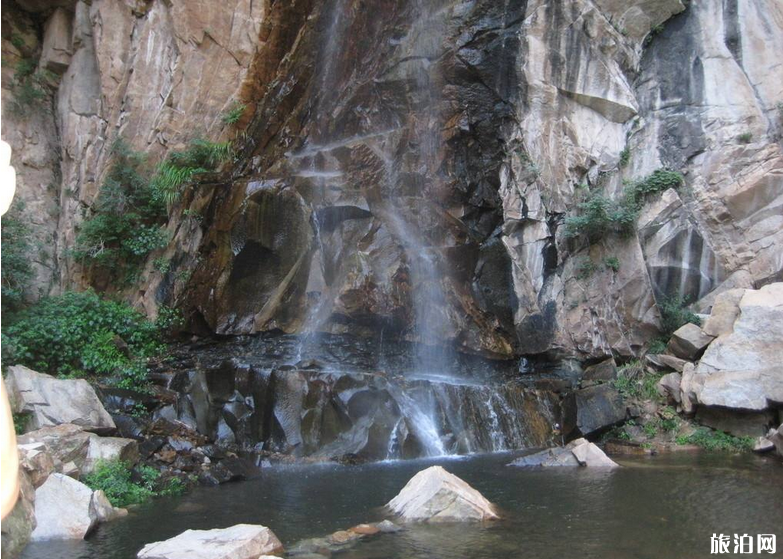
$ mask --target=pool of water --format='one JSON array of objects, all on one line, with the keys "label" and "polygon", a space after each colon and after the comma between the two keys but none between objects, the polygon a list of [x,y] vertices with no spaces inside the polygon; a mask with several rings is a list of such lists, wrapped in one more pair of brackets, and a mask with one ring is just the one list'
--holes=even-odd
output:
[{"label": "pool of water", "polygon": [[780,557],[783,545],[783,463],[750,455],[734,456],[688,453],[621,460],[623,468],[611,471],[580,469],[520,469],[506,466],[518,453],[504,453],[448,459],[405,461],[354,466],[321,465],[269,467],[259,479],[211,488],[200,488],[183,497],[158,499],[136,509],[127,517],[102,526],[86,541],[30,544],[23,554],[23,559],[132,559],[144,544],[172,537],[187,529],[207,529],[254,522],[270,527],[287,546],[307,537],[319,537],[356,524],[383,519],[383,507],[417,471],[436,463],[467,481],[503,510],[504,520],[485,525],[415,526],[401,533],[376,536],[339,555],[349,559],[559,558],[572,557],[611,559],[691,559],[710,556],[710,535],[776,533]]}]

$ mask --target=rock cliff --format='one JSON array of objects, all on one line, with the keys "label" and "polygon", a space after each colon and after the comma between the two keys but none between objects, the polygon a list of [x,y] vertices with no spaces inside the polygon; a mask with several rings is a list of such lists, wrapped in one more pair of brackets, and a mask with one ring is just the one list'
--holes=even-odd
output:
[{"label": "rock cliff", "polygon": [[[117,1],[3,2],[3,136],[13,147],[24,217],[36,226],[35,282],[27,297],[90,285],[119,291],[153,315],[161,304],[182,308],[193,331],[232,334],[266,331],[350,333],[456,345],[462,351],[497,358],[538,355],[586,360],[639,354],[661,325],[656,301],[680,295],[707,311],[718,293],[734,288],[757,288],[783,278],[783,66],[775,63],[783,47],[783,7],[775,0],[632,0],[383,1],[329,0],[195,2]],[[69,252],[85,210],[93,204],[112,161],[110,146],[120,137],[155,163],[196,137],[233,141],[237,156],[218,174],[193,186],[172,206],[166,226],[171,243],[151,255],[133,286],[120,288],[74,262]],[[633,235],[608,235],[597,241],[568,235],[566,223],[595,194],[619,202],[627,181],[640,181],[661,167],[681,172],[686,184],[649,197],[639,209]],[[11,111],[26,70],[40,94],[35,110]],[[220,116],[238,103],[246,107],[231,125]],[[35,74],[16,62],[35,60]]]}]

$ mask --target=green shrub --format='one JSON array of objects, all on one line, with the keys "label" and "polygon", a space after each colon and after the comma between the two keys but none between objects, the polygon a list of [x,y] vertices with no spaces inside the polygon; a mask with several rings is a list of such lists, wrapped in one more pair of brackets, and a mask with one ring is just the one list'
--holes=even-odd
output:
[{"label": "green shrub", "polygon": [[154,488],[161,473],[149,466],[138,466],[136,471],[139,481],[132,481],[133,471],[128,463],[117,461],[106,461],[100,460],[93,472],[86,475],[82,480],[86,485],[95,490],[103,490],[111,504],[116,507],[125,507],[129,505],[142,503],[156,495]]},{"label": "green shrub", "polygon": [[186,484],[179,478],[170,478],[164,486],[161,482],[160,472],[151,466],[145,465],[140,465],[133,468],[128,463],[117,461],[110,461],[100,460],[92,473],[86,475],[82,480],[86,485],[95,490],[103,490],[112,505],[116,507],[124,507],[135,504],[141,504],[156,496],[174,496],[183,494],[187,488]]},{"label": "green shrub", "polygon": [[18,203],[0,219],[0,225],[2,240],[1,262],[2,274],[2,313],[17,311],[23,304],[25,290],[33,276],[33,270],[31,264],[32,239],[30,227],[21,216],[24,207]]},{"label": "green shrub", "polygon": [[20,435],[24,433],[29,419],[29,415],[23,414],[13,413],[12,416],[14,426],[15,434]]},{"label": "green shrub", "polygon": [[696,445],[706,450],[715,451],[738,452],[744,452],[752,450],[755,440],[751,437],[736,437],[721,431],[718,431],[706,428],[701,428],[690,435],[677,437],[676,442],[681,445],[691,444]]},{"label": "green shrub", "polygon": [[737,141],[742,144],[750,144],[753,138],[753,134],[750,132],[746,132],[737,136]]},{"label": "green shrub", "polygon": [[118,386],[134,389],[145,389],[147,382],[147,359],[160,354],[163,348],[160,329],[137,311],[123,303],[100,299],[94,292],[72,293],[46,298],[3,323],[3,340],[4,358],[10,363],[22,364],[41,372],[65,376],[104,375],[118,375]]},{"label": "green shrub", "polygon": [[635,231],[636,220],[639,212],[648,197],[670,188],[678,188],[685,181],[680,173],[664,169],[658,169],[650,175],[640,180],[627,183],[622,196],[617,202],[598,194],[592,194],[583,202],[579,204],[580,215],[569,217],[565,220],[566,237],[585,237],[593,244],[610,234],[629,235]]},{"label": "green shrub", "polygon": [[648,372],[640,361],[633,361],[619,368],[617,378],[613,382],[614,387],[626,398],[634,398],[644,400],[657,400],[661,398],[656,387],[662,375],[654,373]]},{"label": "green shrub", "polygon": [[197,139],[192,141],[189,147],[185,151],[171,153],[159,167],[151,182],[151,186],[155,194],[156,199],[166,204],[170,204],[177,200],[183,187],[192,181],[196,175],[214,170],[223,162],[233,158],[233,148],[231,142],[216,143],[201,139]]},{"label": "green shrub", "polygon": [[647,350],[647,353],[655,355],[664,353],[667,348],[667,340],[660,338],[655,338],[651,343]]},{"label": "green shrub", "polygon": [[681,297],[677,296],[663,297],[657,304],[661,317],[661,330],[665,338],[667,338],[685,324],[690,323],[700,326],[701,324],[699,317],[687,308],[687,301]]},{"label": "green shrub", "polygon": [[619,164],[620,168],[625,168],[630,161],[631,155],[631,149],[627,146],[621,151],[620,155]]},{"label": "green shrub", "polygon": [[10,90],[12,95],[11,110],[16,116],[24,116],[30,111],[41,107],[43,102],[47,97],[48,81],[52,79],[51,73],[45,70],[37,71],[37,60],[22,57],[16,65],[13,79],[10,85]]},{"label": "green shrub", "polygon": [[620,266],[620,262],[617,257],[611,256],[613,257],[607,257],[604,261],[605,266],[609,269],[615,272],[619,271]]},{"label": "green shrub", "polygon": [[232,125],[238,122],[244,113],[247,107],[247,105],[236,100],[221,117],[223,122],[228,125]]},{"label": "green shrub", "polygon": [[79,261],[92,264],[109,273],[113,279],[127,278],[136,272],[149,253],[166,246],[168,239],[165,231],[159,224],[165,216],[165,206],[157,200],[145,176],[145,157],[130,150],[124,142],[118,140],[112,148],[114,162],[103,184],[89,217],[81,224],[71,254]]},{"label": "green shrub", "polygon": [[590,258],[584,258],[579,261],[576,270],[576,275],[577,279],[584,280],[590,278],[596,270],[597,266],[592,261]]}]

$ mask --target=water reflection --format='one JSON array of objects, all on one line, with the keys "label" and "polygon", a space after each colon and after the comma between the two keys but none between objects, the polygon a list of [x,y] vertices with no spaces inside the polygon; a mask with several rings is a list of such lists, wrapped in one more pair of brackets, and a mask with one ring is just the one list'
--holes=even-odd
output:
[{"label": "water reflection", "polygon": [[349,468],[332,465],[280,467],[268,470],[258,480],[195,491],[181,499],[162,499],[138,509],[127,518],[104,526],[86,542],[37,544],[27,547],[24,559],[131,559],[145,543],[170,538],[189,528],[203,529],[228,526],[242,522],[269,525],[287,545],[308,537],[318,537],[362,522],[382,519],[381,506],[394,496],[414,473],[436,462],[470,483],[502,509],[505,519],[481,526],[418,526],[396,535],[384,535],[365,541],[340,556],[348,559],[417,558],[439,559],[558,558],[574,556],[605,559],[691,559],[709,556],[709,540],[711,533],[776,533],[780,542],[783,516],[783,466],[778,462],[748,455],[739,457],[692,454],[625,460],[621,469],[610,471],[565,468],[533,470],[506,467],[515,455],[507,453],[454,459],[389,462]]}]

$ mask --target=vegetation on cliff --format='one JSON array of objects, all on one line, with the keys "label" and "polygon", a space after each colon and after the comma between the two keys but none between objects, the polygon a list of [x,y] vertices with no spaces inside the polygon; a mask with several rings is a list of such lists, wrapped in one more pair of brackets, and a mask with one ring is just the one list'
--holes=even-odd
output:
[{"label": "vegetation on cliff", "polygon": [[232,155],[231,142],[217,143],[196,138],[186,150],[173,152],[152,172],[144,154],[132,151],[122,139],[116,142],[112,151],[114,162],[87,217],[80,227],[72,254],[77,261],[97,267],[111,279],[131,283],[135,280],[140,266],[151,253],[166,246],[170,240],[163,226],[167,218],[167,206],[176,201],[184,186],[193,181],[196,175],[213,170]]},{"label": "vegetation on cliff", "polygon": [[668,189],[680,187],[685,181],[679,172],[663,169],[658,169],[650,175],[637,181],[627,182],[622,197],[615,201],[599,193],[590,193],[584,201],[579,204],[579,215],[568,217],[565,222],[566,237],[584,237],[591,243],[597,242],[611,234],[626,236],[633,234],[639,213],[645,202],[650,196]]},{"label": "vegetation on cliff", "polygon": [[25,289],[33,277],[33,270],[31,264],[31,253],[33,246],[31,233],[29,225],[21,218],[22,206],[18,202],[0,221],[2,241],[2,312],[6,314],[19,309],[23,305]]}]

